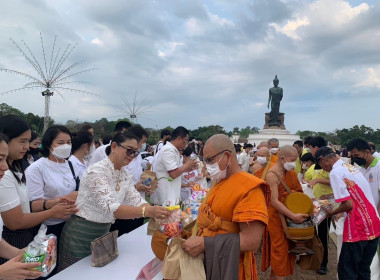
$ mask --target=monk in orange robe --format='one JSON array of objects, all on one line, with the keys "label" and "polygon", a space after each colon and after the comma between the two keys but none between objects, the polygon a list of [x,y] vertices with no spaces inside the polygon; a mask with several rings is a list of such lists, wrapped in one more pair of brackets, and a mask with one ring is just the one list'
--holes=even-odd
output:
[{"label": "monk in orange robe", "polygon": [[262,147],[257,150],[256,154],[256,160],[252,167],[251,171],[254,175],[255,176],[263,180],[265,180],[266,175],[270,168],[274,165],[270,160],[270,152],[268,148],[266,147]]},{"label": "monk in orange robe", "polygon": [[276,174],[283,180],[292,191],[302,192],[302,188],[298,180],[297,175],[293,169],[298,156],[297,150],[293,146],[286,145],[281,150],[277,163],[271,168],[266,176],[266,181],[269,183],[271,192],[271,202],[268,208],[269,220],[268,225],[269,237],[268,239],[264,232],[261,269],[264,271],[271,266],[271,279],[285,279],[285,277],[294,274],[295,256],[288,253],[290,249],[290,241],[286,238],[280,218],[279,212],[285,216],[290,218],[296,223],[303,223],[309,215],[305,214],[293,213],[284,205],[284,201],[288,194],[285,188],[279,180]]},{"label": "monk in orange robe", "polygon": [[192,256],[197,256],[204,251],[204,237],[214,237],[215,235],[229,233],[239,233],[240,243],[239,279],[246,280],[257,279],[257,273],[255,257],[253,252],[258,249],[261,241],[264,228],[268,221],[267,202],[263,190],[268,192],[269,185],[264,181],[259,179],[248,173],[242,171],[237,161],[234,147],[228,136],[221,134],[217,134],[208,139],[204,147],[204,160],[208,171],[213,179],[217,181],[211,190],[205,202],[201,204],[197,221],[194,231],[196,235],[189,238],[183,245],[184,250]]},{"label": "monk in orange robe", "polygon": [[270,151],[271,154],[270,161],[271,162],[274,164],[278,161],[279,153],[280,153],[279,148],[279,140],[276,138],[272,138],[268,140],[268,147]]}]

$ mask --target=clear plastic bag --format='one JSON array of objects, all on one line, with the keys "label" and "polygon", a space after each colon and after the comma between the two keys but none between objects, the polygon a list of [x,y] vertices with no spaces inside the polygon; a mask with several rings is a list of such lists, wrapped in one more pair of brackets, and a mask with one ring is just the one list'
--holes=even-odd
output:
[{"label": "clear plastic bag", "polygon": [[329,209],[333,210],[334,206],[334,200],[332,197],[331,199],[315,200],[313,202],[314,206],[314,210],[311,216],[312,221],[314,225],[318,225],[327,217],[327,213],[326,212],[322,207],[322,206]]},{"label": "clear plastic bag", "polygon": [[57,251],[57,237],[52,234],[46,235],[47,229],[46,225],[42,224],[37,234],[32,242],[28,246],[26,251],[24,252],[22,262],[25,263],[29,263],[40,262],[41,264],[40,266],[30,269],[42,272],[44,277],[49,275],[56,265]]},{"label": "clear plastic bag", "polygon": [[179,205],[174,205],[176,206],[167,206],[166,208],[171,211],[171,215],[168,217],[164,219],[158,219],[157,221],[160,232],[170,237],[177,237],[181,235],[183,228],[183,226],[181,220],[181,212],[182,212]]}]

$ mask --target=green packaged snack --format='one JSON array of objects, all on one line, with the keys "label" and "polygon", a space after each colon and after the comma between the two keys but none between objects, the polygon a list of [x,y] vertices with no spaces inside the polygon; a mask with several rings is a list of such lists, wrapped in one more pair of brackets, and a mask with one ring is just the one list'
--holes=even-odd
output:
[{"label": "green packaged snack", "polygon": [[55,267],[56,265],[56,258],[57,254],[56,250],[57,240],[56,236],[52,234],[46,235],[47,227],[42,224],[37,235],[36,235],[34,239],[28,246],[26,251],[24,252],[22,262],[25,263],[33,263],[38,262],[42,265],[31,269],[36,271],[43,272],[44,277],[48,276]]}]

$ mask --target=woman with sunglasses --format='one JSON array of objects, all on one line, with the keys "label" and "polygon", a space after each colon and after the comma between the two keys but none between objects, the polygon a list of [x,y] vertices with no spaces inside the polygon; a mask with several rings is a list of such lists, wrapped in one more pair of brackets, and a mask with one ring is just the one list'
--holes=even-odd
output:
[{"label": "woman with sunglasses", "polygon": [[145,217],[152,217],[162,219],[167,217],[170,213],[167,209],[159,206],[150,206],[141,196],[134,186],[131,174],[123,167],[129,164],[138,154],[137,141],[136,136],[128,132],[116,134],[106,152],[109,156],[88,168],[81,180],[77,201],[78,213],[72,216],[66,224],[61,235],[58,269],[60,271],[91,254],[90,244],[95,239],[107,233],[115,219],[131,219]]}]

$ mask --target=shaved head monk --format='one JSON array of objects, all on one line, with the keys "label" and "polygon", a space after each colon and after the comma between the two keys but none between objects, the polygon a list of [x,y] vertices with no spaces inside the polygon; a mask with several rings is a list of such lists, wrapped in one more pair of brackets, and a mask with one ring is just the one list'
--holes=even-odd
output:
[{"label": "shaved head monk", "polygon": [[261,147],[261,148],[257,150],[256,155],[257,158],[251,170],[254,175],[259,178],[265,180],[266,175],[269,170],[274,164],[275,163],[270,162],[270,150],[266,147]]},{"label": "shaved head monk", "polygon": [[217,182],[210,191],[208,196],[199,208],[199,213],[196,227],[196,236],[192,236],[184,243],[183,247],[186,252],[193,256],[201,254],[204,250],[204,237],[215,237],[216,235],[230,233],[239,233],[240,241],[239,278],[244,280],[257,279],[257,272],[255,258],[253,252],[259,248],[264,228],[268,221],[268,217],[267,206],[262,188],[267,189],[268,185],[262,180],[246,172],[242,171],[237,161],[234,147],[230,139],[226,135],[218,134],[209,138],[205,144],[204,149],[204,161],[211,178]]},{"label": "shaved head monk", "polygon": [[285,279],[285,277],[293,274],[296,256],[288,253],[290,249],[289,241],[286,237],[280,219],[279,212],[292,220],[296,223],[303,223],[309,215],[305,214],[293,213],[284,205],[284,201],[288,194],[285,188],[278,179],[277,175],[282,179],[291,190],[302,192],[302,188],[294,170],[296,160],[298,156],[297,150],[293,146],[287,145],[280,150],[278,160],[268,172],[265,179],[269,183],[271,192],[271,202],[268,208],[269,220],[268,224],[269,238],[264,234],[261,270],[265,271],[270,265],[271,269],[271,279]]}]

